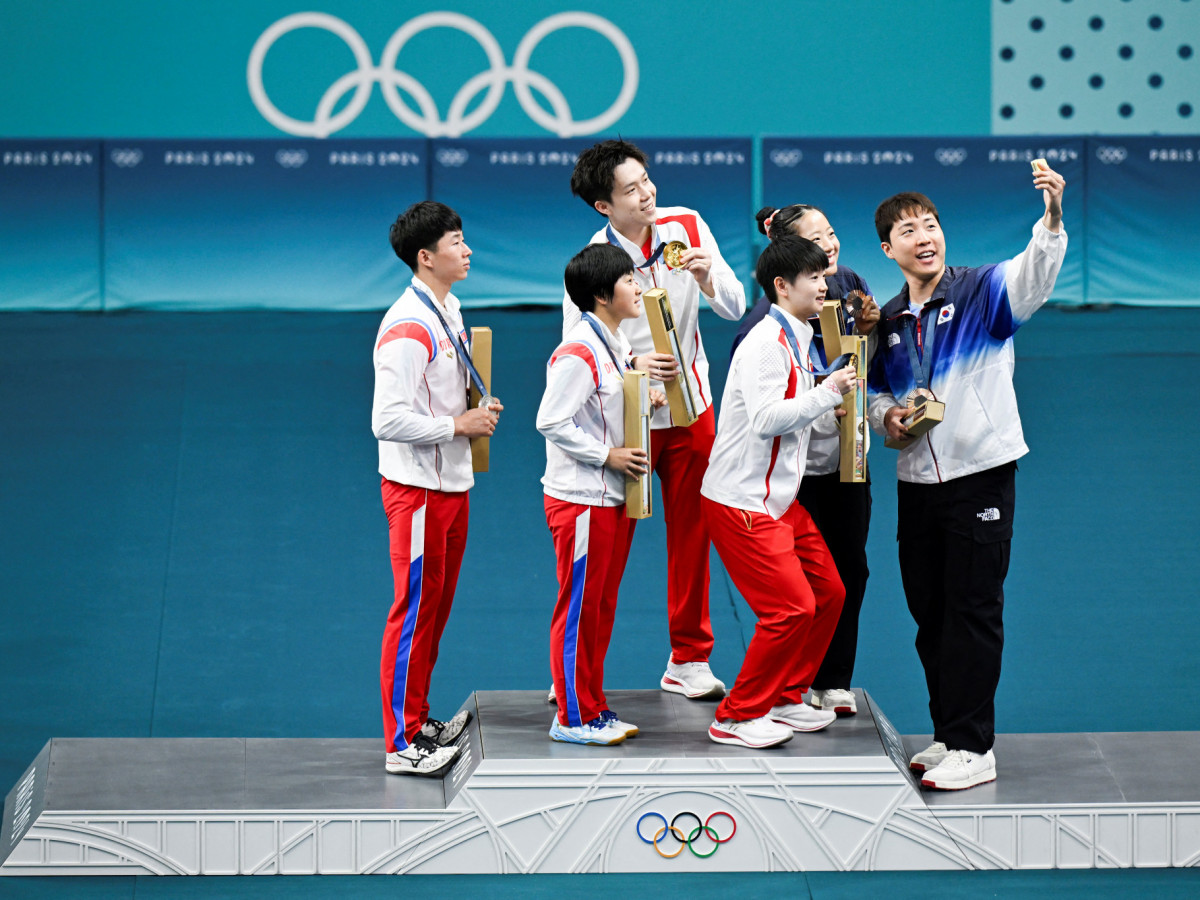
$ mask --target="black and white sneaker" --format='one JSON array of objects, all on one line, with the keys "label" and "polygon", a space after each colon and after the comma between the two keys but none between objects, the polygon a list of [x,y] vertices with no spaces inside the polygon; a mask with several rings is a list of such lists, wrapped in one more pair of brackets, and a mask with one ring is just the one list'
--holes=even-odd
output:
[{"label": "black and white sneaker", "polygon": [[439,746],[447,746],[453,743],[463,731],[471,718],[470,710],[462,710],[450,720],[445,722],[430,718],[422,725],[421,733],[435,742]]},{"label": "black and white sneaker", "polygon": [[418,733],[406,749],[386,754],[386,771],[391,774],[426,776],[439,776],[444,774],[460,753],[460,747],[441,747],[423,733]]}]

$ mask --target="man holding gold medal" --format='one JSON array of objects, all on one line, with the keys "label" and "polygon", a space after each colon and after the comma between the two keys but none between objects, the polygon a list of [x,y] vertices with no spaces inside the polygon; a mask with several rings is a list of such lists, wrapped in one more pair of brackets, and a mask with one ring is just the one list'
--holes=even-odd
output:
[{"label": "man holding gold medal", "polygon": [[[618,139],[598,143],[580,155],[571,178],[571,191],[608,220],[589,242],[617,246],[630,257],[641,292],[661,287],[668,295],[680,355],[657,352],[646,315],[620,323],[632,348],[634,368],[649,374],[656,389],[675,379],[684,379],[695,420],[688,426],[673,420],[670,408],[656,409],[652,421],[651,467],[660,476],[669,561],[667,598],[671,653],[659,686],[694,699],[722,697],[726,686],[712,674],[708,662],[713,643],[708,604],[710,539],[700,508],[700,489],[715,433],[707,359],[698,328],[701,295],[721,317],[736,321],[745,309],[744,288],[722,256],[706,223],[696,211],[684,207],[657,208],[655,187],[646,170],[647,156],[636,146]],[[564,336],[581,320],[580,310],[564,296]]]},{"label": "man holding gold medal", "polygon": [[999,679],[1003,640],[1003,583],[1008,570],[1015,499],[1016,460],[1027,453],[1013,389],[1013,334],[1049,298],[1065,254],[1068,239],[1062,224],[1063,177],[1035,159],[1032,185],[1043,194],[1045,210],[1026,249],[1011,260],[978,268],[945,266],[945,241],[936,207],[921,193],[901,193],[881,202],[874,217],[883,252],[900,266],[906,286],[883,308],[869,381],[871,426],[901,448],[898,463],[898,545],[900,566],[908,606],[918,627],[916,645],[926,676],[935,741],[909,762],[927,788],[959,790],[994,780],[994,698]]}]

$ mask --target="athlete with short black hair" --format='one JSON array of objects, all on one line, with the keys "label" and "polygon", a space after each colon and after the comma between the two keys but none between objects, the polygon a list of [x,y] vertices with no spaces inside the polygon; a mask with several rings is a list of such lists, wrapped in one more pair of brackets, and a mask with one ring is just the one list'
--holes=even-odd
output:
[{"label": "athlete with short black hair", "polygon": [[414,271],[410,284],[384,316],[374,346],[375,385],[371,424],[379,445],[379,461],[395,590],[383,637],[381,675],[387,771],[394,774],[441,775],[460,753],[454,742],[470,719],[467,710],[444,722],[429,717],[428,694],[439,643],[450,612],[466,542],[468,522],[468,490],[474,485],[469,438],[493,434],[502,405],[492,397],[488,408],[467,409],[468,372],[464,352],[468,343],[458,301],[449,289],[469,274],[471,252],[464,241],[460,216],[444,204],[426,200],[410,206],[391,226],[390,239],[396,254]]},{"label": "athlete with short black hair", "polygon": [[[668,407],[656,410],[652,422],[651,466],[660,479],[667,536],[668,575],[667,602],[671,652],[659,686],[694,699],[723,697],[726,686],[712,674],[708,661],[714,643],[709,614],[709,538],[700,510],[700,489],[715,431],[708,363],[698,326],[701,297],[723,318],[737,320],[745,310],[744,289],[724,259],[706,223],[695,210],[682,207],[658,208],[657,191],[646,169],[647,157],[639,148],[625,141],[608,139],[581,153],[571,177],[571,190],[608,221],[591,239],[591,244],[610,244],[626,253],[635,268],[634,278],[643,292],[656,286],[667,290],[683,355],[681,370],[671,355],[656,353],[646,315],[622,322],[621,330],[631,343],[635,367],[650,374],[656,387],[674,378],[686,378],[695,397],[700,418],[689,427],[673,424]],[[582,315],[568,294],[564,296],[564,336],[572,331]],[[670,241],[680,241],[687,247],[672,264],[664,258],[663,249]]]}]

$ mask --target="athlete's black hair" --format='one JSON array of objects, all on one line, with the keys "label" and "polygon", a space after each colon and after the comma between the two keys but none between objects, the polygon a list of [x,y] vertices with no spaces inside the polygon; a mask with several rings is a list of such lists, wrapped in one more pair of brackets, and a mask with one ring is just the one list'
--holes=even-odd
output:
[{"label": "athlete's black hair", "polygon": [[618,281],[634,271],[633,262],[624,250],[610,244],[590,244],[574,256],[567,265],[564,274],[564,281],[569,298],[582,312],[590,312],[594,310],[597,297],[612,301]]},{"label": "athlete's black hair", "polygon": [[820,212],[824,215],[823,210],[813,205],[798,203],[777,209],[772,207],[766,206],[759,210],[755,217],[759,232],[768,235],[765,223],[767,219],[772,219],[770,227],[771,232],[769,237],[776,237],[786,233],[792,233],[793,226],[797,223],[808,213],[813,211]]},{"label": "athlete's black hair", "polygon": [[570,183],[572,193],[580,198],[590,207],[594,208],[597,201],[610,201],[614,194],[614,170],[630,158],[646,166],[648,158],[644,152],[631,143],[618,139],[604,141],[594,145],[580,154],[573,171]]},{"label": "athlete's black hair", "polygon": [[903,192],[892,196],[880,203],[875,213],[875,226],[881,242],[890,242],[891,230],[895,223],[909,215],[918,215],[924,213],[931,214],[940,225],[940,218],[936,207],[926,195],[916,192]]},{"label": "athlete's black hair", "polygon": [[776,303],[778,299],[774,283],[775,277],[782,277],[785,282],[792,282],[798,275],[805,274],[823,273],[828,266],[828,259],[824,251],[813,242],[789,232],[771,240],[758,259],[756,266],[756,279],[771,303]]},{"label": "athlete's black hair", "polygon": [[437,201],[425,200],[412,205],[399,216],[391,226],[389,235],[391,244],[397,256],[415,272],[417,268],[417,255],[422,248],[434,253],[438,243],[445,234],[462,230],[461,218],[453,209]]}]

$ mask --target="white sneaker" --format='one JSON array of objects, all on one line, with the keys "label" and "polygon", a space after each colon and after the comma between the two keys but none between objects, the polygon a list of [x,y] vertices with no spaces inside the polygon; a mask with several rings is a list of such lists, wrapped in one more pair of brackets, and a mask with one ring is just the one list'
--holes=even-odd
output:
[{"label": "white sneaker", "polygon": [[613,745],[623,742],[626,738],[625,732],[600,716],[581,726],[563,726],[555,719],[549,731],[550,738],[556,741],[580,744],[603,745]]},{"label": "white sneaker", "polygon": [[770,720],[798,732],[815,732],[823,729],[836,720],[837,714],[830,710],[815,709],[806,703],[786,704],[772,708],[768,714]]},{"label": "white sneaker", "polygon": [[606,722],[611,726],[619,730],[623,731],[627,738],[634,737],[640,733],[639,728],[635,725],[623,721],[611,710],[607,709],[602,711],[599,718]]},{"label": "white sneaker", "polygon": [[997,776],[994,755],[990,750],[984,754],[978,754],[963,750],[953,750],[948,752],[941,764],[925,772],[921,782],[922,786],[938,790],[961,790],[996,780]]},{"label": "white sneaker", "polygon": [[551,704],[557,704],[556,694],[554,685],[552,684],[549,689],[547,698],[547,702]]},{"label": "white sneaker", "polygon": [[408,747],[400,751],[386,753],[386,772],[393,774],[427,776],[437,776],[443,774],[460,754],[460,748],[456,746],[440,747],[430,738],[422,733],[418,733]]},{"label": "white sneaker", "polygon": [[472,713],[468,710],[462,710],[450,720],[445,722],[430,718],[422,725],[421,733],[428,737],[440,746],[447,746],[453,743],[463,731],[470,720]]},{"label": "white sneaker", "polygon": [[718,699],[725,696],[726,690],[724,683],[714,676],[707,662],[693,662],[678,664],[669,658],[666,671],[660,681],[660,687],[666,691],[682,694],[690,699]]},{"label": "white sneaker", "polygon": [[857,712],[855,695],[852,691],[844,689],[836,689],[820,690],[812,689],[810,693],[809,702],[814,708],[828,710],[838,715],[855,715]]},{"label": "white sneaker", "polygon": [[913,756],[908,766],[911,770],[917,772],[924,772],[940,765],[948,755],[948,748],[943,742],[934,741],[929,747]]},{"label": "white sneaker", "polygon": [[755,719],[743,721],[726,720],[722,721],[714,720],[707,731],[710,739],[718,743],[738,745],[757,749],[775,746],[789,741],[792,737],[792,728],[786,725],[779,724],[765,716]]}]

